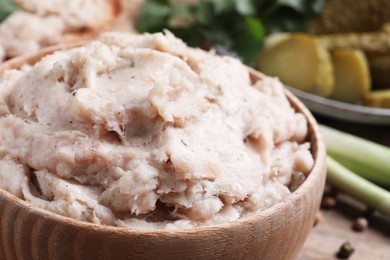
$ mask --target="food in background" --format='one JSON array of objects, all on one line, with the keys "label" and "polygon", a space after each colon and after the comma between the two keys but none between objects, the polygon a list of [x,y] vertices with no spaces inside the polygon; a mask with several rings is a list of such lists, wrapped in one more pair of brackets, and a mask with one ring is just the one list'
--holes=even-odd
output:
[{"label": "food in background", "polygon": [[390,1],[386,0],[326,0],[322,10],[319,16],[310,21],[307,27],[307,31],[310,33],[319,34],[328,34],[352,32],[367,32],[379,30],[382,25],[390,22]]},{"label": "food in background", "polygon": [[292,87],[326,97],[332,95],[334,88],[334,78],[331,58],[327,50],[321,46],[315,38],[304,34],[291,34],[286,37],[283,35],[278,38],[271,38],[272,42],[266,44],[267,47],[262,51],[258,59],[257,68],[265,74],[278,77],[284,83]]},{"label": "food in background", "polygon": [[[389,26],[384,26],[381,32],[363,33],[359,34],[355,33],[324,35],[293,34],[289,33],[274,34],[267,37],[265,47],[259,57],[256,68],[269,75],[279,77],[282,82],[291,87],[325,97],[353,104],[361,104],[369,106],[386,108],[390,106],[390,79],[390,75],[390,39]],[[384,86],[389,86],[385,89],[377,89]]]},{"label": "food in background", "polygon": [[381,27],[381,29],[375,32],[353,33],[334,34],[324,35],[316,35],[316,37],[324,47],[330,50],[339,49],[354,49],[362,51],[366,55],[370,69],[370,72],[373,88],[390,88],[390,25],[386,24]]},{"label": "food in background", "polygon": [[370,74],[366,58],[363,52],[359,50],[345,49],[336,49],[331,52],[335,87],[329,98],[349,103],[354,103],[361,102],[371,89]]},{"label": "food in background", "polygon": [[390,108],[390,89],[384,89],[380,90],[375,90],[368,93],[364,98],[364,104],[366,104],[368,106],[384,108]]},{"label": "food in background", "polygon": [[390,192],[382,187],[390,187],[390,173],[389,168],[390,148],[364,139],[350,134],[345,133],[321,124],[320,128],[326,144],[328,156],[327,162],[328,168],[327,180],[335,187],[345,192],[358,199],[373,209],[380,211],[385,214],[390,216]]},{"label": "food in background", "polygon": [[207,49],[214,48],[220,53],[238,57],[247,65],[254,66],[266,35],[275,32],[292,32],[302,30],[305,26],[305,22],[319,13],[323,5],[323,0],[282,1],[276,0],[259,1],[251,0],[224,0],[220,1],[190,0],[164,1],[156,0],[145,0],[140,10],[140,14],[136,22],[136,28],[141,32],[157,32],[168,29],[191,46]]}]

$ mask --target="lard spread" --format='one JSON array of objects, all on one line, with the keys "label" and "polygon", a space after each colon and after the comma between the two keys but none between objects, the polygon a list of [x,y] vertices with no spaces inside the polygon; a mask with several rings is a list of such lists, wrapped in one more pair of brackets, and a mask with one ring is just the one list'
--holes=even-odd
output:
[{"label": "lard spread", "polygon": [[285,95],[283,86],[277,79],[265,76],[256,82],[252,82],[247,68],[238,60],[187,46],[168,32],[154,34],[134,35],[122,33],[105,33],[97,40],[80,47],[57,52],[44,58],[33,66],[17,70],[9,70],[2,73],[0,85],[0,187],[40,208],[75,219],[106,225],[145,229],[178,229],[216,224],[232,221],[268,208],[284,199],[301,184],[313,166],[310,143],[306,141],[308,129],[305,117],[293,109]]},{"label": "lard spread", "polygon": [[112,1],[106,0],[51,0],[47,1],[37,0],[14,0],[21,9],[11,14],[0,25],[0,62],[6,59],[25,54],[31,54],[46,46],[52,45],[66,39],[65,35],[72,33],[77,33],[82,36],[82,30],[95,30],[102,27],[112,19],[113,13]]}]

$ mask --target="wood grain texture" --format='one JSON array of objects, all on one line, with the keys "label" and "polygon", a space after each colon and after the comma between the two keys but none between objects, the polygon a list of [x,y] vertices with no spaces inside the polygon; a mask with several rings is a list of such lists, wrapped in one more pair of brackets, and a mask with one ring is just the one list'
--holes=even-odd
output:
[{"label": "wood grain texture", "polygon": [[388,260],[390,255],[390,218],[376,212],[368,217],[369,227],[362,232],[355,232],[352,228],[355,219],[364,215],[368,216],[365,212],[366,208],[364,204],[345,194],[339,193],[337,197],[337,204],[335,208],[326,210],[322,210],[323,218],[316,227],[311,231],[297,260],[313,260],[334,259],[341,245],[345,242],[349,241],[356,250],[348,260],[360,260],[364,259],[371,260]]},{"label": "wood grain texture", "polygon": [[[141,231],[129,229],[96,225],[75,220],[42,210],[0,189],[0,259],[127,259],[279,259],[292,259],[297,256],[313,224],[323,191],[326,173],[325,156],[325,147],[317,123],[311,114],[298,99],[286,90],[286,94],[293,107],[305,115],[308,121],[309,131],[308,138],[315,161],[314,167],[305,181],[294,193],[283,201],[264,211],[231,223],[176,231]],[[22,66],[22,61],[11,61],[0,69]],[[264,76],[260,73],[250,69],[252,80],[258,80]],[[32,63],[41,58],[43,54],[35,57],[28,57],[24,60]]]},{"label": "wood grain texture", "polygon": [[[383,215],[378,212],[371,214],[367,214],[365,205],[361,202],[340,191],[337,195],[337,203],[335,208],[330,210],[322,210],[323,218],[315,228],[310,233],[300,254],[298,260],[310,260],[335,259],[335,256],[341,244],[348,241],[355,247],[355,251],[349,260],[359,260],[363,259],[376,260],[386,260],[390,259],[390,218]],[[344,121],[317,115],[316,118],[318,122],[341,130],[349,133],[357,135],[390,147],[390,126],[375,125]],[[352,225],[356,218],[364,215],[368,220],[369,224],[368,228],[362,232],[357,232],[352,229]]]}]

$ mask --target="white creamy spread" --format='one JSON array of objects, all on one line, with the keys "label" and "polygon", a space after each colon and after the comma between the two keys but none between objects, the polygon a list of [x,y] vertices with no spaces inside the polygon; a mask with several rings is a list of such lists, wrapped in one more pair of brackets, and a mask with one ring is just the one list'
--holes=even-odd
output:
[{"label": "white creamy spread", "polygon": [[294,111],[286,97],[281,83],[277,79],[266,77],[254,83],[250,80],[247,68],[237,60],[188,47],[180,40],[167,33],[136,35],[113,33],[103,34],[100,39],[82,47],[54,53],[25,71],[10,70],[1,75],[0,90],[0,187],[41,208],[76,219],[101,224],[144,229],[176,229],[216,224],[236,220],[246,215],[264,210],[286,198],[303,180],[313,166],[313,158],[307,141],[307,122],[303,115]]},{"label": "white creamy spread", "polygon": [[15,0],[16,4],[21,7],[21,11],[16,11],[0,24],[0,62],[6,59],[25,54],[34,53],[43,47],[59,43],[66,33],[79,32],[80,30],[98,28],[102,27],[112,18],[113,12],[110,0],[51,0],[47,1],[37,0]]},{"label": "white creamy spread", "polygon": [[59,17],[64,23],[67,30],[77,30],[83,27],[93,28],[101,22],[98,21],[110,15],[110,0],[51,0],[47,1],[37,0],[13,0],[25,10],[41,17],[52,16]]}]

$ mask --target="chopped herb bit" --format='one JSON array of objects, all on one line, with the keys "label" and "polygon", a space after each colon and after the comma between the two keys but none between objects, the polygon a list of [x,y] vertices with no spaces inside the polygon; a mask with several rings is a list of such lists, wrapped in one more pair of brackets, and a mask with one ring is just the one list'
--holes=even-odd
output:
[{"label": "chopped herb bit", "polygon": [[185,142],[181,139],[182,144],[186,146],[188,146]]}]

